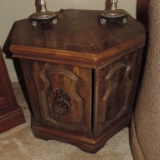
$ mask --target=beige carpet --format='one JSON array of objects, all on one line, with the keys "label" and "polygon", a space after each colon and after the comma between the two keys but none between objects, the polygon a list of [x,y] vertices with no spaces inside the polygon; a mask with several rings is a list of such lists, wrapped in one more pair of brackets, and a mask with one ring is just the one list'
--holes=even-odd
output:
[{"label": "beige carpet", "polygon": [[23,95],[20,87],[18,83],[13,83],[13,87],[16,95],[17,100],[19,104],[22,108],[26,119],[26,123],[12,129],[4,133],[0,134],[0,160],[133,160],[130,149],[129,142],[128,128],[123,129],[123,130],[110,139],[106,144],[100,151],[95,154],[92,154],[86,153],[82,151],[78,148],[72,145],[67,144],[51,140],[47,141],[41,140],[34,137],[31,130],[30,125],[30,113],[29,111]]}]

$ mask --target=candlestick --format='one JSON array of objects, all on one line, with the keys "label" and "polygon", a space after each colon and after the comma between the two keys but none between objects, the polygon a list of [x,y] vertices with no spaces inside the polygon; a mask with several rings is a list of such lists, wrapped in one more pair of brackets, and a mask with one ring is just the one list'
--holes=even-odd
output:
[{"label": "candlestick", "polygon": [[56,13],[49,11],[47,11],[46,5],[46,1],[44,0],[39,0],[39,4],[41,9],[40,12],[33,13],[29,18],[33,27],[36,27],[40,24],[46,24],[48,23],[57,24],[58,20],[58,15],[57,17]]},{"label": "candlestick", "polygon": [[110,10],[106,10],[101,13],[100,12],[99,20],[101,24],[106,24],[107,22],[111,23],[109,22],[118,22],[127,23],[127,14],[124,10],[120,9],[117,9],[117,6],[118,0],[111,0],[111,2],[110,0],[111,6]]}]

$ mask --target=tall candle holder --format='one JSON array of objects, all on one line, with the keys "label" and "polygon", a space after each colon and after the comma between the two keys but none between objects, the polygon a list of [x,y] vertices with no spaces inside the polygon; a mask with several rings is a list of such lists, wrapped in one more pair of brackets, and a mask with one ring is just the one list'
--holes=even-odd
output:
[{"label": "tall candle holder", "polygon": [[58,15],[57,17],[56,13],[49,11],[47,11],[46,5],[46,1],[44,0],[39,0],[40,10],[41,11],[32,14],[29,18],[33,27],[36,27],[40,24],[45,24],[49,23],[56,24],[58,23]]},{"label": "tall candle holder", "polygon": [[128,19],[127,21],[127,14],[124,10],[120,9],[117,9],[117,6],[118,0],[111,0],[110,3],[111,3],[111,7],[110,10],[106,10],[101,13],[100,12],[99,20],[101,24],[106,24],[108,21],[108,23],[113,22],[118,22],[127,23]]}]

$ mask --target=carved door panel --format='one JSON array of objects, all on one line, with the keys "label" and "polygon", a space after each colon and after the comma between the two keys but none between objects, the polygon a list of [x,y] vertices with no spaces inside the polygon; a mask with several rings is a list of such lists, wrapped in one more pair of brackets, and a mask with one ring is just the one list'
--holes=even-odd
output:
[{"label": "carved door panel", "polygon": [[98,127],[97,134],[99,134],[103,132],[114,123],[120,118],[121,118],[126,114],[127,114],[132,111],[131,110],[133,103],[135,95],[138,78],[140,65],[139,66],[140,61],[139,61],[141,54],[140,55],[138,50],[114,62],[99,70],[98,75],[99,82],[98,87],[99,87],[98,92]]},{"label": "carved door panel", "polygon": [[91,117],[91,69],[86,69],[82,67],[65,66],[52,63],[34,62],[33,66],[33,70],[36,87],[40,102],[41,114],[43,123],[51,127],[54,127],[58,129],[64,129],[79,134],[90,134],[91,129],[91,125],[90,121]]}]

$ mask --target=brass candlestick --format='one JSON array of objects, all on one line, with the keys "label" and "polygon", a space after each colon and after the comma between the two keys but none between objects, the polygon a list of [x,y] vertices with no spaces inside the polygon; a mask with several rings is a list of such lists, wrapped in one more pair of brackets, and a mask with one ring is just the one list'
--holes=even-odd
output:
[{"label": "brass candlestick", "polygon": [[101,24],[104,24],[108,22],[118,22],[127,23],[127,14],[124,10],[120,9],[117,9],[117,0],[111,0],[111,9],[109,10],[105,10],[104,12],[100,13],[99,20]]},{"label": "brass candlestick", "polygon": [[39,0],[39,4],[41,9],[40,12],[33,13],[29,18],[33,27],[36,27],[40,24],[46,24],[48,23],[57,24],[58,20],[58,15],[57,17],[56,13],[49,11],[47,11],[46,4],[45,0]]}]

